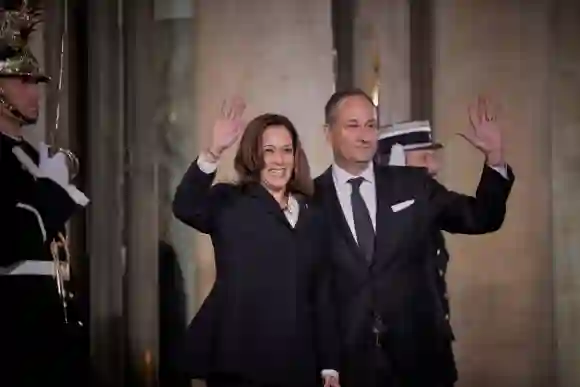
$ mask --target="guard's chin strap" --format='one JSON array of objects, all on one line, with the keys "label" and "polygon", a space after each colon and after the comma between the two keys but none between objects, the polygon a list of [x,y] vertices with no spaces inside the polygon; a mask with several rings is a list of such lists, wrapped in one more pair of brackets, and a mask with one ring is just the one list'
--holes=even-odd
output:
[{"label": "guard's chin strap", "polygon": [[37,123],[37,118],[33,118],[27,117],[23,114],[13,105],[9,102],[3,89],[0,87],[0,105],[7,109],[14,118],[19,121],[21,125],[31,125]]}]

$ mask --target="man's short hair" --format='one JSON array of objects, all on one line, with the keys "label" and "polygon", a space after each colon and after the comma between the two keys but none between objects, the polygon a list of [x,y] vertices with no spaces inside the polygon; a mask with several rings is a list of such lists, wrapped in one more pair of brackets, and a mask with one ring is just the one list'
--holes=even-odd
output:
[{"label": "man's short hair", "polygon": [[375,107],[375,105],[371,97],[365,92],[362,89],[356,88],[352,89],[347,89],[335,92],[329,99],[325,106],[325,122],[328,126],[333,123],[335,118],[335,114],[338,106],[344,99],[355,96],[360,96],[366,99]]}]

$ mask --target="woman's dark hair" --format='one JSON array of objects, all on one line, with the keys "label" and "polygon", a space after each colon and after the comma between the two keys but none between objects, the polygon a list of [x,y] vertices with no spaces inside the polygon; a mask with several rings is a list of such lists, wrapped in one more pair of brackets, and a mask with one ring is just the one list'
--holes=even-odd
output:
[{"label": "woman's dark hair", "polygon": [[300,142],[297,130],[290,120],[284,116],[276,114],[267,113],[259,116],[250,121],[246,127],[240,141],[239,147],[234,160],[234,167],[238,175],[241,184],[253,183],[260,182],[260,176],[261,172],[264,167],[264,158],[262,146],[263,133],[271,126],[282,126],[286,128],[291,135],[294,154],[294,170],[288,184],[287,188],[289,192],[309,196],[313,195],[313,182],[310,173],[309,165],[305,154]]}]

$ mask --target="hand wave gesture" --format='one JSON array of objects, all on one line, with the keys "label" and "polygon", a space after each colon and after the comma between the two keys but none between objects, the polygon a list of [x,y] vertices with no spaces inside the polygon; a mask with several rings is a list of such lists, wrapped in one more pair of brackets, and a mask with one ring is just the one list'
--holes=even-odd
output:
[{"label": "hand wave gesture", "polygon": [[487,161],[490,165],[498,165],[503,164],[503,146],[501,129],[497,117],[497,108],[490,103],[488,99],[480,96],[476,105],[470,105],[468,110],[472,131],[459,134],[475,147],[485,154]]},{"label": "hand wave gesture", "polygon": [[244,128],[244,123],[241,118],[246,107],[245,101],[240,97],[235,97],[227,101],[224,101],[222,107],[220,116],[214,125],[213,130],[212,144],[209,150],[216,156],[220,156],[223,152],[234,144],[240,136]]}]

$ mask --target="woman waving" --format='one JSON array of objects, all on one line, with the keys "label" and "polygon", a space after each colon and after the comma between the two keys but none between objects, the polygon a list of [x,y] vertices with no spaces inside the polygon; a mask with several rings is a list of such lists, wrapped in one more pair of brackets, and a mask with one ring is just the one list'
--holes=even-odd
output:
[{"label": "woman waving", "polygon": [[[307,161],[294,126],[286,117],[275,114],[259,115],[246,126],[240,120],[246,105],[240,100],[235,100],[223,108],[222,116],[214,125],[212,143],[190,166],[176,192],[173,207],[174,214],[181,221],[199,231],[210,235],[214,248],[216,264],[216,282],[210,294],[188,328],[184,360],[190,377],[205,379],[209,387],[232,387],[236,386],[281,387],[338,386],[338,343],[333,304],[330,298],[332,282],[327,257],[327,227],[322,214],[310,200],[313,188]],[[241,139],[234,166],[239,178],[236,184],[212,184],[222,152],[234,144],[241,134]]]}]

